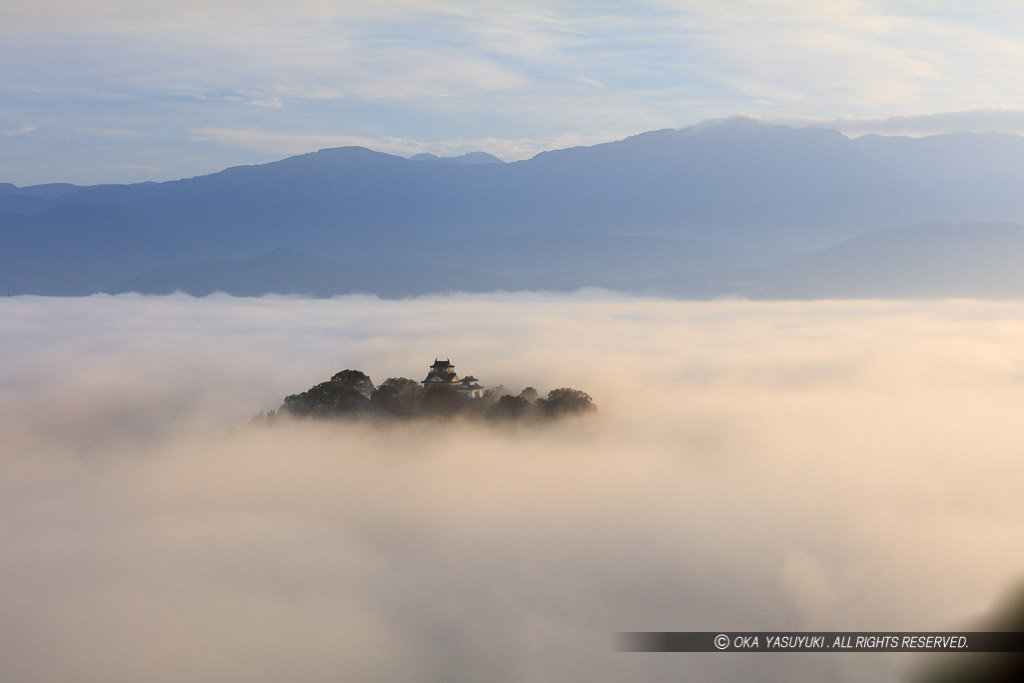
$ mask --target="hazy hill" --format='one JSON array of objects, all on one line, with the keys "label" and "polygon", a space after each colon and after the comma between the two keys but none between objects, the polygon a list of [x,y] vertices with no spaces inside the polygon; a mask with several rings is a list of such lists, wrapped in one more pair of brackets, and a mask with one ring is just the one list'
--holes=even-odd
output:
[{"label": "hazy hill", "polygon": [[940,298],[944,297],[1005,298],[1024,297],[1024,225],[1003,222],[977,223],[964,222],[956,224],[924,224],[871,232],[790,262],[773,267],[729,270],[708,274],[682,273],[630,284],[625,288],[695,298],[730,295],[764,299],[867,298]]},{"label": "hazy hill", "polygon": [[[0,284],[18,292],[76,293],[117,288],[128,282],[164,286],[154,271],[209,278],[211,267],[227,273],[234,265],[282,249],[314,255],[329,262],[404,264],[405,272],[375,271],[369,289],[417,271],[422,280],[405,278],[410,292],[435,291],[437,268],[479,274],[480,286],[501,282],[514,287],[557,287],[680,279],[680,273],[773,267],[871,231],[918,223],[1024,219],[1024,138],[1010,135],[957,134],[918,139],[870,136],[851,140],[835,131],[769,126],[741,118],[675,130],[655,131],[600,145],[544,152],[529,160],[506,164],[481,152],[448,159],[408,159],[355,147],[338,148],[171,182],[89,187],[55,184],[23,188],[0,185]],[[250,268],[245,291],[273,291],[281,285],[267,265]],[[980,232],[971,239],[997,239]]]},{"label": "hazy hill", "polygon": [[385,298],[400,298],[428,292],[480,292],[514,288],[512,284],[498,276],[481,274],[464,268],[439,266],[432,267],[391,260],[372,259],[335,261],[283,249],[277,249],[248,259],[232,260],[224,259],[160,267],[127,280],[111,290],[115,292],[130,291],[155,294],[165,294],[180,291],[198,296],[219,292],[240,296],[258,296],[269,292],[324,297],[347,293],[373,293]]},{"label": "hazy hill", "polygon": [[17,214],[26,215],[42,213],[60,205],[60,203],[55,201],[19,192],[12,192],[5,194],[0,194],[0,215],[5,214]]},{"label": "hazy hill", "polygon": [[502,164],[506,162],[495,156],[484,152],[478,151],[452,157],[441,157],[437,155],[429,153],[423,153],[408,157],[413,161],[431,161],[464,165],[487,164]]},{"label": "hazy hill", "polygon": [[130,211],[119,207],[67,203],[37,215],[5,215],[0,233],[0,293],[60,295],[78,295],[110,290],[117,282],[164,263],[193,257],[194,253],[185,242],[171,232],[154,231]]},{"label": "hazy hill", "polygon": [[896,297],[916,298],[949,297],[1001,298],[1024,297],[1024,226],[1010,223],[965,223],[955,224],[924,224],[869,233],[852,239],[840,245],[774,269],[762,295],[771,298]]}]

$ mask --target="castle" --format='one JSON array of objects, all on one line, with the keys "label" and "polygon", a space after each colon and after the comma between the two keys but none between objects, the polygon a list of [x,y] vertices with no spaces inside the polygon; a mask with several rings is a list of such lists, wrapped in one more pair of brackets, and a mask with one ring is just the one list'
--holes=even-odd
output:
[{"label": "castle", "polygon": [[430,367],[428,375],[422,382],[426,389],[445,386],[453,388],[470,398],[482,398],[484,387],[478,384],[478,379],[469,374],[460,380],[455,373],[454,365],[450,363],[450,359],[440,360],[435,358],[435,362]]}]

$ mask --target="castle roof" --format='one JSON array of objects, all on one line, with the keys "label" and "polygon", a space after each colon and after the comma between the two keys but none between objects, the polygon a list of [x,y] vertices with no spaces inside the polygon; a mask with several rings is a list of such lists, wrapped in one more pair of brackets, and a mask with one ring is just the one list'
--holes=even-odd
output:
[{"label": "castle roof", "polygon": [[458,384],[460,380],[454,371],[454,365],[450,363],[450,359],[441,360],[436,359],[431,367],[427,376],[421,383],[426,384],[444,384],[451,385]]},{"label": "castle roof", "polygon": [[422,382],[424,383],[457,384],[460,382],[459,378],[453,373],[449,374],[443,373],[430,372]]}]

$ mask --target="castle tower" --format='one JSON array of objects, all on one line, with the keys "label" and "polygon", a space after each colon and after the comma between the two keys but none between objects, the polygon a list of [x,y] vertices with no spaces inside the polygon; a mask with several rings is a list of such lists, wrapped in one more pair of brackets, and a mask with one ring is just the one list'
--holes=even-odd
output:
[{"label": "castle tower", "polygon": [[430,367],[428,375],[422,382],[425,388],[445,386],[451,387],[470,398],[482,398],[484,387],[480,386],[477,379],[471,374],[460,380],[455,372],[454,365],[450,363],[450,359],[440,360],[436,358],[434,363]]},{"label": "castle tower", "polygon": [[467,375],[462,380],[458,390],[472,398],[482,398],[484,387],[478,384],[478,379],[471,375]]},{"label": "castle tower", "polygon": [[460,381],[455,372],[454,365],[450,363],[450,359],[440,360],[436,359],[430,368],[427,376],[422,382],[425,388],[437,386],[450,386],[455,387],[459,386]]}]

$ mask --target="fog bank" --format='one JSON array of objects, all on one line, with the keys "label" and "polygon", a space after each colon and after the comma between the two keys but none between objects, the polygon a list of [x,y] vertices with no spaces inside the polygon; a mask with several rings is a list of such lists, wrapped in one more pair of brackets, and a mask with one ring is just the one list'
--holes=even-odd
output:
[{"label": "fog bank", "polygon": [[[76,299],[0,298],[0,538],[0,676],[6,680],[148,681],[522,680],[883,681],[902,679],[914,660],[892,655],[668,655],[614,652],[612,633],[627,630],[944,630],[985,609],[1024,569],[1020,408],[1024,394],[1024,302],[668,302],[593,293],[573,297],[497,296],[385,301],[355,296],[329,300],[103,296]],[[416,423],[385,429],[369,424],[289,422],[269,428],[247,424],[251,416],[345,368],[361,369],[377,383],[392,376],[420,379],[437,356],[490,386],[583,389],[600,408],[597,416],[534,429],[463,423]]]}]

